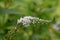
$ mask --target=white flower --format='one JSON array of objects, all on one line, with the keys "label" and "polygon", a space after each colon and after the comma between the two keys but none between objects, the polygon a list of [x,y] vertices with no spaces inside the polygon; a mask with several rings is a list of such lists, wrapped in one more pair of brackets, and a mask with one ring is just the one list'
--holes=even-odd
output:
[{"label": "white flower", "polygon": [[21,23],[23,20],[23,18],[19,18],[21,19],[18,19],[17,23]]},{"label": "white flower", "polygon": [[52,28],[57,31],[59,31],[60,29],[60,22],[56,22],[58,23],[54,24]]},{"label": "white flower", "polygon": [[36,24],[34,23],[40,23],[40,21],[45,21],[46,23],[46,20],[43,20],[36,17],[26,16],[25,17],[18,19],[17,24],[22,23],[24,23],[22,24],[26,27],[30,25],[30,23]]},{"label": "white flower", "polygon": [[23,23],[24,26],[29,26],[30,22],[31,24],[30,17],[31,16],[27,17],[26,17],[18,19],[17,24],[22,23]]}]

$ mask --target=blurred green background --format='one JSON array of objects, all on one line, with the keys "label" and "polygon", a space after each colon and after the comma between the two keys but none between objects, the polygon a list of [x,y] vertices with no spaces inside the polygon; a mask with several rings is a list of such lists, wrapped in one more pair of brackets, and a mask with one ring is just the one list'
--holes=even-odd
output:
[{"label": "blurred green background", "polygon": [[[60,21],[60,0],[0,0],[0,40],[60,40],[60,31],[56,31],[51,27],[53,27],[53,23],[54,24],[58,21]],[[42,24],[42,23],[34,26],[38,27],[37,26],[39,27],[37,28],[33,28],[33,25],[32,25],[28,28],[20,28],[20,26],[16,32],[15,32],[13,28],[15,27],[17,23],[17,19],[22,18],[20,17],[24,17],[25,16],[32,16],[40,18],[46,20],[52,20],[52,22],[51,23],[47,23],[46,25],[46,23]],[[10,31],[14,34],[10,34],[8,33],[11,29],[13,31]],[[34,29],[35,31],[36,32],[33,31]]]}]

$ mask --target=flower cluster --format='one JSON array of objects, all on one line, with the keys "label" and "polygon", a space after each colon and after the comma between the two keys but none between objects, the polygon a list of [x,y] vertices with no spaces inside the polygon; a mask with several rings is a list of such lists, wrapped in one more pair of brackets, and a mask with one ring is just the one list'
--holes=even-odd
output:
[{"label": "flower cluster", "polygon": [[32,24],[43,22],[41,21],[46,22],[50,22],[47,20],[45,20],[37,18],[37,17],[25,16],[25,17],[18,19],[17,24],[22,23],[23,23],[23,25],[27,27],[28,25],[29,27],[30,23],[34,23]]}]

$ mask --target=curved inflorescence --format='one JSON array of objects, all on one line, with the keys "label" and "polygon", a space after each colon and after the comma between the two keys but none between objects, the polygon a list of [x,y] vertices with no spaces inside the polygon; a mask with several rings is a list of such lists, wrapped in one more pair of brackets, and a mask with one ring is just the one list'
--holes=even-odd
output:
[{"label": "curved inflorescence", "polygon": [[26,25],[26,27],[30,25],[30,23],[35,24],[35,23],[46,22],[50,22],[50,21],[37,18],[38,17],[26,16],[17,20],[17,24],[22,23],[25,27]]}]

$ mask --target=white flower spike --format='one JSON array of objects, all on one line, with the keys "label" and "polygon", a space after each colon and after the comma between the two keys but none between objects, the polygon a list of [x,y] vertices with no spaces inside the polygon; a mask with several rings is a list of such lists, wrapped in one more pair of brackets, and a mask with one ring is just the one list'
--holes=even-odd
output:
[{"label": "white flower spike", "polygon": [[17,24],[22,23],[24,23],[22,24],[26,27],[29,26],[29,25],[32,21],[33,24],[38,23],[42,22],[40,21],[47,22],[51,22],[47,20],[40,19],[36,17],[28,16],[26,16],[17,20]]}]

